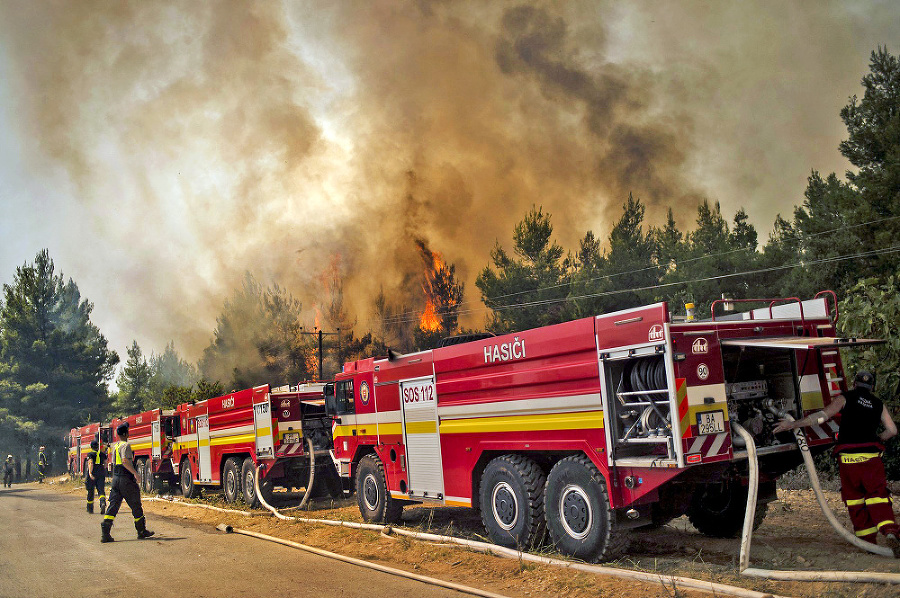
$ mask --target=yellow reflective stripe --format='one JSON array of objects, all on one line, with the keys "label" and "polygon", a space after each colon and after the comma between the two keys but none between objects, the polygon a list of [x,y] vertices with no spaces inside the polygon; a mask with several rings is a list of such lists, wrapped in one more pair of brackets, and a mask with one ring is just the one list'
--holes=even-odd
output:
[{"label": "yellow reflective stripe", "polygon": [[878,529],[877,527],[873,527],[862,530],[859,530],[855,532],[855,536],[861,537],[877,533]]},{"label": "yellow reflective stripe", "polygon": [[137,522],[145,518],[143,517],[145,516],[141,516],[141,517],[134,518],[134,521]]},{"label": "yellow reflective stripe", "polygon": [[105,515],[103,519],[112,520],[115,518],[115,515]]},{"label": "yellow reflective stripe", "polygon": [[881,457],[881,453],[841,453],[841,463],[850,464],[861,463],[877,457]]},{"label": "yellow reflective stripe", "polygon": [[854,499],[850,500],[846,500],[845,503],[848,506],[857,506],[865,504],[866,500],[867,499]]},{"label": "yellow reflective stripe", "polygon": [[248,434],[233,435],[214,438],[208,441],[208,445],[214,446],[246,442],[250,443],[255,440],[255,436],[252,432]]},{"label": "yellow reflective stripe", "polygon": [[428,421],[426,422],[408,422],[406,425],[406,430],[407,434],[434,434],[437,429],[437,425],[436,421]]},{"label": "yellow reflective stripe", "polygon": [[266,436],[271,435],[271,427],[264,427],[266,428],[261,428],[257,430],[256,435],[258,437],[262,437]]},{"label": "yellow reflective stripe", "polygon": [[198,442],[199,447],[206,447],[210,446],[210,440],[208,439],[200,439]]},{"label": "yellow reflective stripe", "polygon": [[133,444],[132,447],[133,450],[141,450],[146,449],[151,447],[151,443],[149,442],[143,442],[145,443],[141,443]]},{"label": "yellow reflective stripe", "polygon": [[889,503],[891,502],[889,498],[881,497],[877,497],[875,498],[869,498],[865,499],[866,505],[880,504]]},{"label": "yellow reflective stripe", "polygon": [[602,410],[595,411],[540,415],[469,418],[454,420],[441,420],[440,425],[440,434],[451,433],[478,433],[540,431],[549,430],[600,429],[604,427]]},{"label": "yellow reflective stripe", "polygon": [[880,530],[883,526],[897,523],[893,520],[885,520],[883,521],[878,523],[876,528]]}]

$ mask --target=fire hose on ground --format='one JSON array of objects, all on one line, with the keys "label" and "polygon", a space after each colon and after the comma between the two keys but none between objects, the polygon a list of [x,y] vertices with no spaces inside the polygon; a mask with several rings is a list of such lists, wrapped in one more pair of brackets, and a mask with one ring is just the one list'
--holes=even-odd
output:
[{"label": "fire hose on ground", "polygon": [[[748,454],[749,472],[749,483],[747,504],[740,547],[739,571],[742,575],[780,581],[820,581],[885,583],[900,584],[900,574],[871,572],[823,571],[784,571],[749,568],[750,547],[759,485],[757,452],[753,437],[739,424],[732,422],[732,426],[745,441]],[[825,500],[804,433],[799,427],[794,432],[814,491],[821,509],[827,520],[841,536],[857,547],[879,555],[894,557],[891,550],[861,540],[844,528],[836,518]],[[792,420],[791,415],[785,415]]]},{"label": "fire hose on ground", "polygon": [[[494,544],[455,537],[418,532],[414,532],[385,525],[286,516],[267,503],[259,488],[259,471],[254,477],[256,493],[262,505],[278,518],[282,520],[335,526],[374,531],[387,536],[395,534],[422,541],[458,545],[482,553],[496,555],[523,561],[565,567],[589,573],[636,580],[662,586],[673,591],[689,589],[703,591],[719,595],[737,596],[743,598],[777,598],[775,595],[697,579],[621,569],[597,565],[592,565],[545,557],[504,547]],[[256,534],[245,530],[232,530],[238,533]]]}]

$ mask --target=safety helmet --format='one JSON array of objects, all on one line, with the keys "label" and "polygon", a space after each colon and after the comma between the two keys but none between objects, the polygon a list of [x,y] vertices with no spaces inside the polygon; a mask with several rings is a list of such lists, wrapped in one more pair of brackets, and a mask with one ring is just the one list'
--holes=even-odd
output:
[{"label": "safety helmet", "polygon": [[98,450],[99,446],[98,441],[96,440],[92,440],[90,444],[91,449],[94,450]]},{"label": "safety helmet", "polygon": [[9,454],[11,455],[8,455],[7,460],[11,460],[13,459],[13,455]]},{"label": "safety helmet", "polygon": [[873,373],[866,371],[858,371],[855,377],[855,387],[860,388],[865,388],[871,391],[874,389],[876,381]]},{"label": "safety helmet", "polygon": [[116,431],[118,435],[120,435],[127,434],[129,430],[129,423],[126,421],[117,426]]}]

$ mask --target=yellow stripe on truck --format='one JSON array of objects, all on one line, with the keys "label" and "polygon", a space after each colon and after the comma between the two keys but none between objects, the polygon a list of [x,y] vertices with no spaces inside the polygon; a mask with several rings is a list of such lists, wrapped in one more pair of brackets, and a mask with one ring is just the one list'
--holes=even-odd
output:
[{"label": "yellow stripe on truck", "polygon": [[434,434],[437,429],[437,421],[426,421],[424,422],[408,422],[406,425],[406,430],[407,434]]},{"label": "yellow stripe on truck", "polygon": [[440,425],[440,434],[479,433],[512,432],[556,430],[588,429],[593,428],[600,429],[604,428],[603,413],[602,409],[595,411],[537,415],[471,418],[452,420],[441,420]]},{"label": "yellow stripe on truck", "polygon": [[255,441],[255,436],[251,433],[249,434],[235,435],[220,437],[212,439],[209,443],[212,446],[216,446],[228,444],[247,443],[251,443]]}]

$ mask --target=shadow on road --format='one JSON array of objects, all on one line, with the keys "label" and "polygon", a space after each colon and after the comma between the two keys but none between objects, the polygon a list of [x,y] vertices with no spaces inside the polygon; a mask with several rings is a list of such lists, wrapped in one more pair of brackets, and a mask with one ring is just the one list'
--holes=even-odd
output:
[{"label": "shadow on road", "polygon": [[0,498],[4,495],[14,495],[20,498],[24,498],[41,502],[57,502],[69,500],[71,496],[64,494],[58,494],[54,492],[42,492],[34,493],[37,488],[13,488],[9,489],[0,490]]},{"label": "shadow on road", "polygon": [[117,544],[131,542],[153,543],[154,542],[169,542],[173,541],[186,540],[186,537],[173,537],[155,536],[151,539],[126,538],[122,539],[117,538],[114,543]]}]

